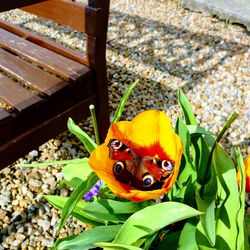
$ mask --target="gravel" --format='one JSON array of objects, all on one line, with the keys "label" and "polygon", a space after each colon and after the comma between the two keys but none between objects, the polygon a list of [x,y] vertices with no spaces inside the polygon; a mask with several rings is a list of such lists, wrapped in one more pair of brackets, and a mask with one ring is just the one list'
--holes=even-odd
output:
[{"label": "gravel", "polygon": [[[110,106],[110,113],[112,117],[122,95],[129,84],[136,79],[140,80],[126,106],[122,119],[131,119],[138,113],[147,109],[158,109],[165,110],[171,118],[173,123],[181,113],[177,103],[177,89],[182,88],[193,106],[196,115],[201,125],[209,129],[216,134],[234,110],[240,114],[237,120],[228,131],[227,139],[223,139],[223,144],[229,151],[232,145],[236,145],[240,147],[244,155],[250,152],[250,46],[250,36],[243,26],[229,24],[212,17],[186,10],[179,5],[177,1],[136,0],[112,0],[109,24],[107,48],[107,54]],[[0,249],[48,249],[54,242],[59,221],[60,213],[43,199],[43,194],[55,194],[66,196],[71,192],[67,188],[59,189],[57,184],[62,179],[61,166],[47,167],[31,169],[20,169],[15,165],[22,162],[49,161],[87,156],[86,151],[78,140],[70,133],[66,132],[35,149],[26,156],[0,172]],[[0,17],[26,27],[53,40],[59,41],[67,46],[80,51],[84,51],[84,36],[81,34],[47,20],[41,20],[34,16],[20,11],[15,10],[7,13],[1,13]],[[70,217],[59,235],[63,237],[81,232],[87,226]],[[81,123],[81,127],[93,137],[93,127],[89,118]]]}]

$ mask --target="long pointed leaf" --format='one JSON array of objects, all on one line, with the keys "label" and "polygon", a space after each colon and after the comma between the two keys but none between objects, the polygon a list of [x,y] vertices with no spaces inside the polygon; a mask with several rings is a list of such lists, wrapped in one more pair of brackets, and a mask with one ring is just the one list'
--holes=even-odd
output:
[{"label": "long pointed leaf", "polygon": [[131,84],[127,89],[120,102],[114,116],[112,123],[118,122],[119,121],[123,111],[125,105],[133,89],[139,81],[140,80],[137,80]]},{"label": "long pointed leaf", "polygon": [[185,121],[187,125],[197,125],[197,122],[195,116],[193,112],[190,104],[187,98],[181,89],[180,91],[179,89],[178,94],[178,98],[179,104],[181,107],[184,115]]},{"label": "long pointed leaf", "polygon": [[150,235],[164,227],[172,223],[188,218],[202,214],[200,212],[188,206],[181,203],[173,202],[166,202],[160,203],[155,205],[149,206],[133,214],[124,224],[113,242],[113,243],[124,244],[132,244],[134,243],[143,237]]},{"label": "long pointed leaf", "polygon": [[87,230],[80,234],[76,236],[63,238],[58,240],[53,247],[52,250],[84,250],[96,248],[95,242],[96,243],[102,241],[110,241],[114,239],[117,233],[121,227],[121,225],[112,225],[110,226],[102,226]]},{"label": "long pointed leaf", "polygon": [[[85,213],[84,213],[83,209],[88,203],[84,201],[79,201],[71,213],[72,216],[76,218],[80,221],[88,225],[97,226],[105,225],[107,223],[104,221],[102,221],[92,217]],[[69,198],[70,197],[65,197],[53,195],[45,195],[44,198],[52,205],[56,208],[62,210],[65,206]]]},{"label": "long pointed leaf", "polygon": [[105,242],[102,242],[94,244],[99,247],[101,247],[105,250],[111,250],[109,249],[114,250],[142,250],[144,249],[135,246],[122,244],[109,243]]},{"label": "long pointed leaf", "polygon": [[43,162],[36,162],[28,164],[26,163],[21,164],[23,163],[16,165],[19,167],[25,167],[29,168],[36,167],[41,167],[48,166],[59,165],[76,164],[80,164],[85,161],[84,158],[74,158],[76,159],[64,160],[55,161]]},{"label": "long pointed leaf", "polygon": [[81,140],[85,147],[88,152],[91,153],[97,146],[97,144],[89,137],[87,133],[82,130],[79,126],[77,126],[71,118],[69,118],[67,124],[69,131],[75,135]]},{"label": "long pointed leaf", "polygon": [[58,230],[58,233],[64,225],[67,219],[68,218],[75,207],[76,205],[88,191],[98,180],[98,178],[96,174],[92,172],[89,176],[87,180],[82,182],[72,193],[65,206],[62,211],[62,214]]}]

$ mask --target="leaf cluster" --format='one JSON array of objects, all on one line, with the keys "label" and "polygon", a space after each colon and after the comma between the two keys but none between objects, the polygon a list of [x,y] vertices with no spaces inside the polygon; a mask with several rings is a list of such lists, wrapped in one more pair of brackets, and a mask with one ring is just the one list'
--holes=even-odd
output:
[{"label": "leaf cluster", "polygon": [[[62,211],[58,232],[64,225],[69,216],[73,216],[84,223],[93,227],[79,234],[56,240],[52,250],[74,250],[93,249],[98,246],[104,249],[129,250],[146,249],[222,249],[226,250],[237,249],[249,249],[246,222],[250,220],[245,215],[245,176],[243,160],[239,149],[234,149],[234,159],[230,158],[229,154],[218,143],[237,116],[236,112],[231,116],[217,137],[204,128],[199,126],[191,107],[183,92],[179,89],[178,100],[183,112],[183,119],[178,117],[174,131],[182,138],[184,150],[178,177],[173,189],[159,201],[149,201],[138,203],[125,200],[114,196],[106,185],[102,186],[99,196],[89,201],[81,199],[98,180],[98,176],[89,169],[88,158],[41,164],[39,165],[60,164],[66,165],[62,171],[64,175],[64,182],[70,187],[74,189],[70,197],[63,197],[52,195],[44,196],[53,206]],[[80,139],[90,154],[97,147],[96,143],[69,118],[68,129]],[[114,117],[113,122],[119,121],[126,102],[137,82],[130,85],[120,103]],[[241,183],[237,184],[236,171],[241,173]]]}]

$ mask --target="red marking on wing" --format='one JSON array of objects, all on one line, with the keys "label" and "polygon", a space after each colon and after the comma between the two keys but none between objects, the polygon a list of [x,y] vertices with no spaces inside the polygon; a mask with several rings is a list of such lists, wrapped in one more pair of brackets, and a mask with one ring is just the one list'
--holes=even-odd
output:
[{"label": "red marking on wing", "polygon": [[147,170],[155,179],[160,180],[163,175],[165,171],[163,169],[158,167],[156,163],[150,161],[152,160],[148,159],[144,159],[143,162],[144,165]]},{"label": "red marking on wing", "polygon": [[133,151],[137,154],[139,154],[142,158],[149,157],[155,158],[156,157],[162,160],[171,160],[170,158],[159,143],[156,143],[149,147],[139,147],[137,146]]},{"label": "red marking on wing", "polygon": [[123,151],[114,150],[110,149],[109,156],[112,160],[123,161],[132,160],[133,158],[133,156],[131,152]]}]

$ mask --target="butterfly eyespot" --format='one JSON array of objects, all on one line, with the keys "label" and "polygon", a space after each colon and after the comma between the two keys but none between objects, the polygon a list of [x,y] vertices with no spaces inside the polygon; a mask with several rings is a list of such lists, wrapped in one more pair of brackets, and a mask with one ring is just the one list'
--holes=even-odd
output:
[{"label": "butterfly eyespot", "polygon": [[152,176],[148,174],[144,176],[143,179],[143,184],[145,187],[149,187],[150,186],[154,183],[154,179],[153,176]]},{"label": "butterfly eyespot", "polygon": [[173,171],[174,168],[174,164],[172,162],[165,160],[163,160],[161,166],[163,170],[168,171]]},{"label": "butterfly eyespot", "polygon": [[118,140],[114,139],[112,141],[111,139],[110,146],[111,148],[115,150],[119,150],[123,145],[123,143]]},{"label": "butterfly eyespot", "polygon": [[114,174],[120,174],[124,171],[126,166],[125,162],[119,161],[115,163],[113,167],[113,170]]}]

